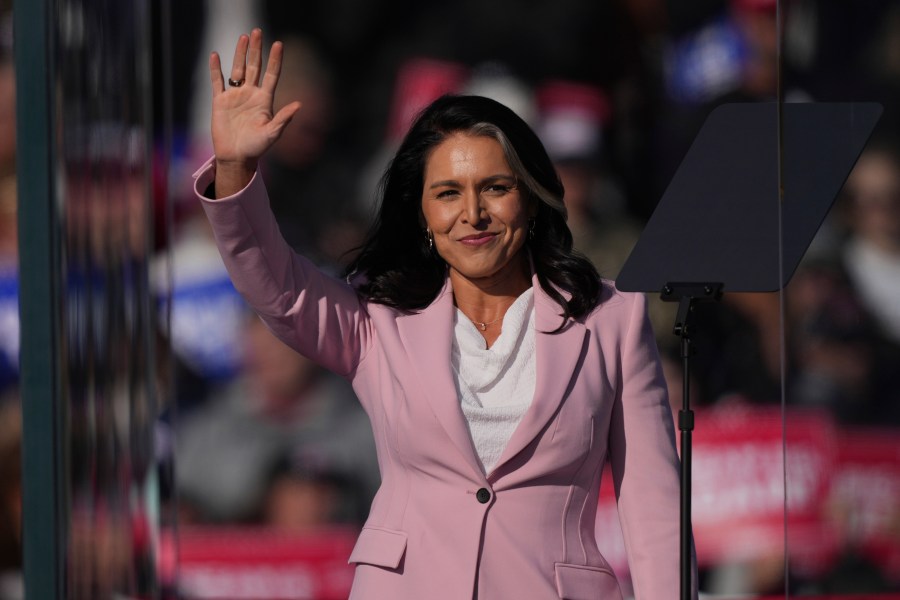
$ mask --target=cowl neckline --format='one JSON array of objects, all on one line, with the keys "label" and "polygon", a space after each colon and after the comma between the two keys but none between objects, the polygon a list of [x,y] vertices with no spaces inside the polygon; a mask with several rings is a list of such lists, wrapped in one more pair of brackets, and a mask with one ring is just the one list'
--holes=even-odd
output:
[{"label": "cowl neckline", "polygon": [[534,311],[534,288],[527,288],[507,310],[501,322],[501,334],[490,348],[485,348],[485,341],[479,330],[464,313],[457,308],[454,317],[454,336],[452,352],[452,360],[454,369],[469,390],[477,398],[480,394],[489,393],[505,375],[514,372],[514,364],[526,363],[534,351],[534,339],[532,322]]}]

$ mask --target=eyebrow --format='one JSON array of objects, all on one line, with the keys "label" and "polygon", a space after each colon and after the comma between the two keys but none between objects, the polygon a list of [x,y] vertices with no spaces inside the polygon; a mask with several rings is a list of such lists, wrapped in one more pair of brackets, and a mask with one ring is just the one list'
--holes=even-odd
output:
[{"label": "eyebrow", "polygon": [[[504,174],[496,174],[484,178],[478,182],[481,185],[498,181],[509,181],[514,182],[518,179],[514,175]],[[455,180],[441,180],[431,184],[428,189],[432,189],[440,187],[461,187],[461,184]]]}]

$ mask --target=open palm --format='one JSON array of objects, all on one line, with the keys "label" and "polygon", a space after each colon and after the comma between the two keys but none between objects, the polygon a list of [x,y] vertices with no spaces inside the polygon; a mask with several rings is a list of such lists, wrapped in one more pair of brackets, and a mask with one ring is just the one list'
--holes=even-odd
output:
[{"label": "open palm", "polygon": [[[226,89],[218,54],[212,53],[209,63],[213,96],[211,130],[213,146],[217,162],[239,164],[254,168],[258,160],[278,138],[285,127],[300,106],[299,102],[290,103],[274,114],[273,103],[275,89],[279,79],[283,52],[282,43],[276,42],[272,45],[265,73],[261,73],[262,53],[262,32],[255,28],[250,36],[242,35],[237,44],[229,84]],[[235,87],[232,82],[243,82]]]}]

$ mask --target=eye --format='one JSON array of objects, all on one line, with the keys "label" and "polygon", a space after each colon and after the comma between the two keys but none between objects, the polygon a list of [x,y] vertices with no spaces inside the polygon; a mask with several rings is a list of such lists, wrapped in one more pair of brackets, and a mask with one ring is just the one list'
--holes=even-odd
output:
[{"label": "eye", "polygon": [[514,188],[514,186],[509,184],[495,183],[483,187],[482,193],[484,196],[496,198],[502,197],[510,193]]},{"label": "eye", "polygon": [[459,194],[458,190],[452,189],[446,189],[438,192],[435,196],[438,199],[450,199]]}]

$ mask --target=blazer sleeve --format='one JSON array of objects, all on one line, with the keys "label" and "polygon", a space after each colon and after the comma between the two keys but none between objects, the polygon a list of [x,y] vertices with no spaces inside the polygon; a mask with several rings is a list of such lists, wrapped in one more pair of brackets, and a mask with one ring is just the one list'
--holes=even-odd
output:
[{"label": "blazer sleeve", "polygon": [[[680,463],[676,450],[673,418],[656,343],[647,313],[647,302],[644,294],[623,294],[632,300],[621,348],[621,363],[620,383],[612,414],[609,452],[614,484],[636,600],[677,599],[680,591]],[[692,555],[693,579],[693,598],[697,597],[696,563]]]},{"label": "blazer sleeve", "polygon": [[322,273],[307,259],[295,253],[283,239],[270,207],[266,189],[258,171],[245,189],[231,196],[215,200],[204,197],[204,191],[215,181],[214,163],[212,158],[194,174],[194,190],[202,205],[213,230],[216,243],[232,281],[236,288],[277,337],[303,355],[342,376],[351,377],[369,346],[371,326],[363,305],[355,291],[349,284]]}]

